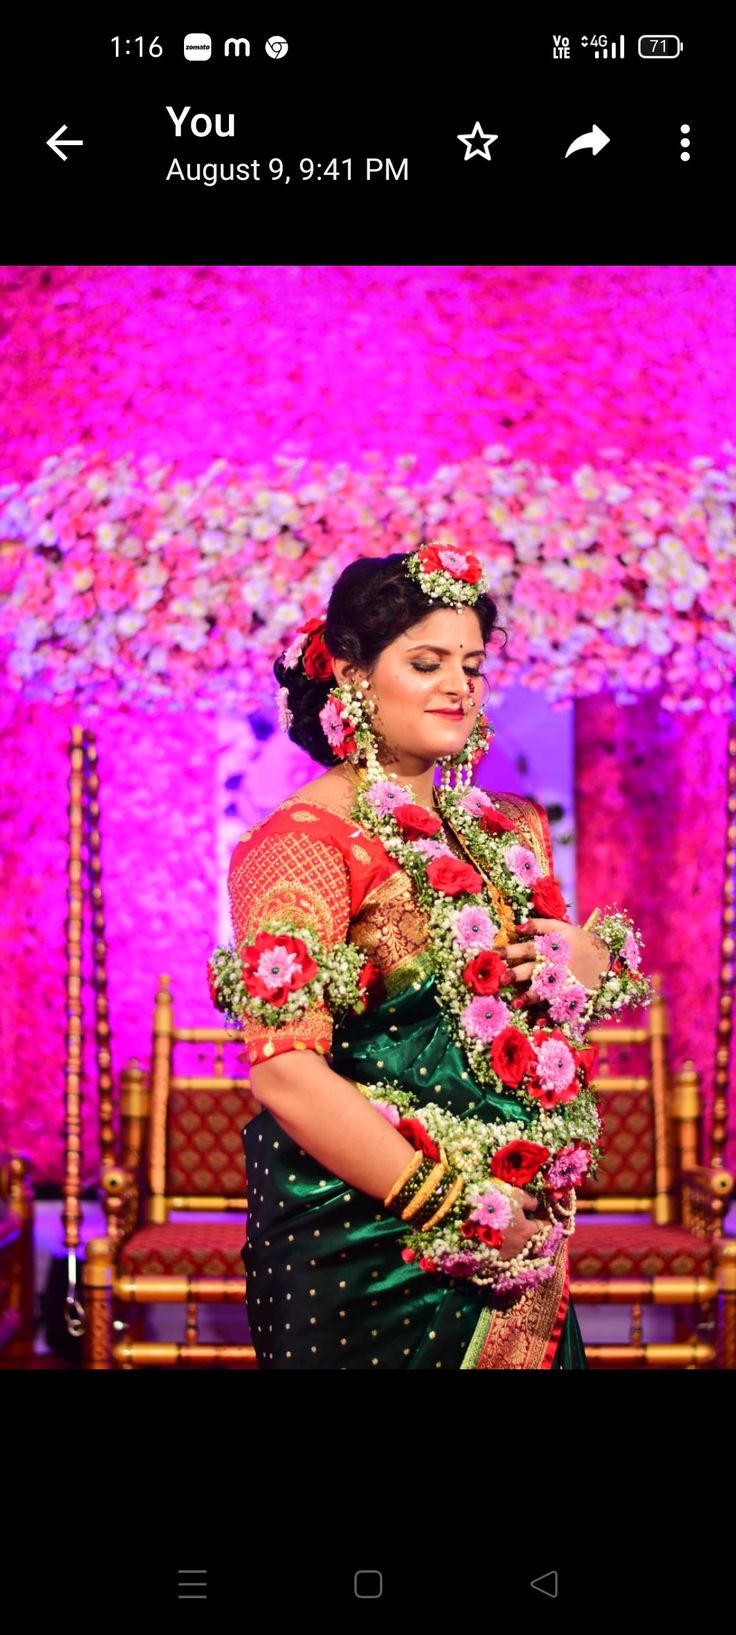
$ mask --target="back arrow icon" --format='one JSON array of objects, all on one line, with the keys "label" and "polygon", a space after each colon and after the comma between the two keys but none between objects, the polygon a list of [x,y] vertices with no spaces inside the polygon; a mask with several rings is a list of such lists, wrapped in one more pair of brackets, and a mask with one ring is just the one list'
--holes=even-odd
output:
[{"label": "back arrow icon", "polygon": [[591,148],[595,156],[611,139],[594,123],[591,131],[577,138],[568,149],[565,158],[579,149]]},{"label": "back arrow icon", "polygon": [[558,1594],[558,1575],[556,1571],[552,1571],[531,1582],[531,1587],[552,1598],[556,1598]]},{"label": "back arrow icon", "polygon": [[52,137],[48,140],[46,145],[50,146],[55,153],[66,162],[67,156],[62,150],[62,146],[73,145],[83,145],[82,139],[65,139],[63,143],[59,141],[64,131],[69,127],[62,125]]}]

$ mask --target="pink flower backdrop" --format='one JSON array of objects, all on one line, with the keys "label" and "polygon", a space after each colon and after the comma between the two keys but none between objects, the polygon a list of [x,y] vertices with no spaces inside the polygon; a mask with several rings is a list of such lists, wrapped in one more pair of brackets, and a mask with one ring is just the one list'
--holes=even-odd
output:
[{"label": "pink flower backdrop", "polygon": [[[674,1060],[691,1055],[711,1091],[725,810],[725,740],[736,632],[733,598],[735,469],[731,402],[736,274],[733,268],[69,267],[5,269],[2,278],[3,469],[0,475],[0,647],[3,663],[3,978],[1,1140],[18,1139],[35,1154],[40,1176],[58,1177],[63,1076],[66,746],[73,718],[95,726],[100,751],[114,1067],[132,1051],[146,1061],[156,974],[171,970],[179,1012],[193,1022],[212,1019],[203,971],[218,920],[218,768],[227,754],[235,810],[249,763],[233,767],[233,720],[237,711],[277,780],[294,766],[268,743],[273,714],[272,656],[296,622],[321,610],[331,578],[357,552],[383,553],[431,536],[473,545],[489,567],[511,640],[490,666],[493,705],[515,684],[538,690],[562,710],[575,695],[579,913],[611,899],[631,908],[644,930],[650,967],[664,971]],[[90,1079],[86,1173],[95,1173]],[[491,750],[481,778],[496,788]]]}]

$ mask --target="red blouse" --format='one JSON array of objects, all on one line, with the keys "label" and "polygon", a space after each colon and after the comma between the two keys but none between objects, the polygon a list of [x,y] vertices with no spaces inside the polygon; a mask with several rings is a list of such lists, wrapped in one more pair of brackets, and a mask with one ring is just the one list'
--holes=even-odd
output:
[{"label": "red blouse", "polygon": [[[283,919],[310,926],[326,945],[333,946],[347,939],[348,930],[367,897],[392,875],[404,872],[376,838],[332,810],[296,795],[283,802],[271,815],[243,836],[233,852],[227,879],[236,946],[252,941],[268,919]],[[331,1013],[325,1003],[313,1004],[292,1024],[275,1027],[245,1016],[242,1026],[251,1066],[285,1051],[311,1049],[325,1056],[331,1048],[333,1028]],[[494,802],[513,820],[521,842],[534,848],[541,868],[553,872],[549,828],[544,807],[526,797],[493,794]]]},{"label": "red blouse", "polygon": [[[308,924],[329,947],[345,940],[350,924],[368,893],[400,867],[386,852],[382,843],[337,813],[294,796],[243,837],[234,850],[229,869],[228,886],[236,945],[253,940],[267,918],[284,918]],[[313,1005],[290,1027],[274,1027],[246,1017],[243,1026],[248,1056],[253,1065],[280,1052],[310,1048],[327,1055],[332,1041],[332,1016],[324,1003]]]}]

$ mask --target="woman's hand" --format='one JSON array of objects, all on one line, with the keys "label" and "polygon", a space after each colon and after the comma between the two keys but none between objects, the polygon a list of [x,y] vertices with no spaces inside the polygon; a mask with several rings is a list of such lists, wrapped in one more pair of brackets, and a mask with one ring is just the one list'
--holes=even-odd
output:
[{"label": "woman's hand", "polygon": [[509,1197],[513,1203],[522,1206],[514,1210],[514,1215],[511,1223],[504,1234],[503,1241],[497,1252],[501,1260],[510,1260],[520,1253],[527,1241],[540,1230],[540,1222],[527,1219],[524,1210],[534,1211],[537,1207],[537,1198],[515,1187]]},{"label": "woman's hand", "polygon": [[[514,927],[514,933],[520,936],[530,932],[536,935],[556,933],[564,938],[570,947],[568,967],[573,977],[586,988],[596,988],[609,965],[609,949],[596,933],[560,920],[548,918],[534,918]],[[494,949],[513,971],[513,980],[527,989],[511,1002],[514,1008],[544,1007],[546,1002],[528,994],[528,986],[535,969],[535,942],[531,940],[519,940],[503,946],[494,945]]]}]

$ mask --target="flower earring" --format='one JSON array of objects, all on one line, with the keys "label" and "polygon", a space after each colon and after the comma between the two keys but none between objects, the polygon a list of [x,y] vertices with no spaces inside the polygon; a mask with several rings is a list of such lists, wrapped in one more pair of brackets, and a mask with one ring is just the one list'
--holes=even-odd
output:
[{"label": "flower earring", "polygon": [[328,743],[339,760],[349,760],[356,765],[364,758],[371,778],[380,777],[382,771],[378,758],[376,737],[372,725],[372,717],[376,709],[375,700],[365,697],[370,685],[366,678],[358,682],[346,681],[333,687],[330,691],[326,702],[318,714]]}]

